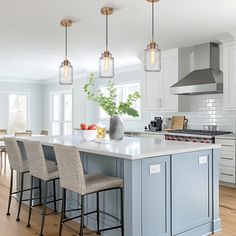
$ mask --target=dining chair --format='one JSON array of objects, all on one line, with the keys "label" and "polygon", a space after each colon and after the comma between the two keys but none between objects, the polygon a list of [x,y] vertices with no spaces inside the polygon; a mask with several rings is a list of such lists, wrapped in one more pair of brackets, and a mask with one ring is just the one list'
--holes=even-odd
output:
[{"label": "dining chair", "polygon": [[15,137],[30,137],[32,134],[33,133],[27,132],[16,132],[15,135]]},{"label": "dining chair", "polygon": [[[3,141],[3,138],[0,138],[0,155],[1,161],[0,159],[1,168],[2,170],[2,159],[4,155],[4,173],[6,173],[6,158],[7,156],[6,149],[5,145]],[[0,129],[0,135],[2,135],[7,134],[7,130],[5,129]]]},{"label": "dining chair", "polygon": [[43,135],[48,136],[48,130],[41,130],[41,133],[39,134]]}]

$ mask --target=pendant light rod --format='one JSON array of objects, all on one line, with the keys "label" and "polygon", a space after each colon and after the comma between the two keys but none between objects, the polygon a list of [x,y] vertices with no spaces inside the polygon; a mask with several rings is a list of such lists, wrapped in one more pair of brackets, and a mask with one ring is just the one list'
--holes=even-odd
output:
[{"label": "pendant light rod", "polygon": [[101,14],[106,16],[105,21],[106,19],[106,29],[105,31],[106,35],[105,39],[106,37],[105,44],[106,50],[104,51],[108,51],[108,35],[109,37],[108,32],[108,25],[109,27],[108,20],[108,16],[112,14],[113,12],[113,8],[109,7],[103,7],[101,10]]},{"label": "pendant light rod", "polygon": [[67,31],[68,27],[66,25],[65,30],[65,58],[67,61],[67,53],[68,43],[67,36],[68,38],[67,33],[68,35]]},{"label": "pendant light rod", "polygon": [[154,37],[155,31],[154,33],[155,21],[155,16],[154,5],[155,3],[161,1],[159,0],[146,0],[151,3],[152,3],[152,43],[154,43]]},{"label": "pendant light rod", "polygon": [[152,2],[152,42],[154,42],[154,2]]},{"label": "pendant light rod", "polygon": [[106,51],[108,51],[108,15],[106,15]]},{"label": "pendant light rod", "polygon": [[65,19],[60,22],[62,23],[60,23],[62,27],[65,27],[65,60],[67,60],[68,52],[68,27],[72,26],[72,20],[69,20]]}]

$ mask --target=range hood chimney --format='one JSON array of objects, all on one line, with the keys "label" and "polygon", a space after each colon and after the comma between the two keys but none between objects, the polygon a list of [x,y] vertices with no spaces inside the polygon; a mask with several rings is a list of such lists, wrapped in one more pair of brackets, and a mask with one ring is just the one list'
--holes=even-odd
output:
[{"label": "range hood chimney", "polygon": [[194,71],[178,81],[178,82],[171,86],[170,90],[172,94],[181,95],[207,94],[218,93],[223,93],[223,72],[219,70],[220,56],[219,44],[210,42],[212,43],[201,44],[201,45],[194,46]]}]

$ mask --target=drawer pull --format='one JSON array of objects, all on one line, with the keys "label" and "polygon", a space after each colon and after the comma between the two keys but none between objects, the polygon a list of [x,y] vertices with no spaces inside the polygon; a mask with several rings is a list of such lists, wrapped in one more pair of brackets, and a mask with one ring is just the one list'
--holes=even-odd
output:
[{"label": "drawer pull", "polygon": [[233,158],[221,157],[221,159],[228,160],[233,160]]},{"label": "drawer pull", "polygon": [[229,176],[233,177],[234,175],[233,174],[221,173],[222,175]]},{"label": "drawer pull", "polygon": [[231,145],[221,144],[222,147],[234,147],[234,145]]}]

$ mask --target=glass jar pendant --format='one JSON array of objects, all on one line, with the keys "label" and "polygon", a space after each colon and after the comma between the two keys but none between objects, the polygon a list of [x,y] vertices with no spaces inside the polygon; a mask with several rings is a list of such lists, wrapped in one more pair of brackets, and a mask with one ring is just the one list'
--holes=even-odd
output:
[{"label": "glass jar pendant", "polygon": [[158,46],[155,42],[151,42],[148,46],[146,50],[145,51],[145,71],[149,72],[153,72],[151,71],[157,72],[161,71],[161,51],[158,47]]},{"label": "glass jar pendant", "polygon": [[63,85],[68,85],[73,84],[73,67],[72,67],[70,62],[68,60],[64,60],[61,64],[61,66],[59,68],[59,83]]},{"label": "glass jar pendant", "polygon": [[102,78],[113,78],[114,76],[114,59],[109,51],[105,51],[102,55],[99,60],[99,77]]}]

